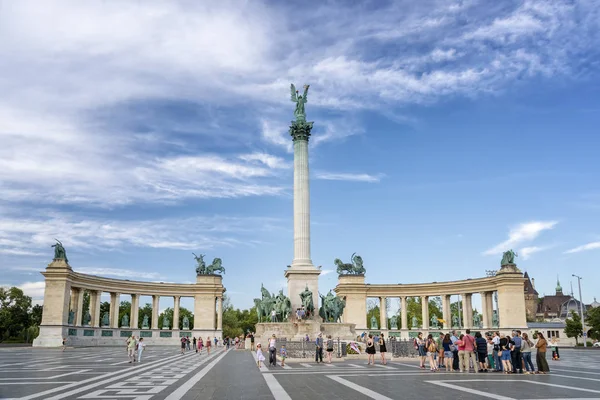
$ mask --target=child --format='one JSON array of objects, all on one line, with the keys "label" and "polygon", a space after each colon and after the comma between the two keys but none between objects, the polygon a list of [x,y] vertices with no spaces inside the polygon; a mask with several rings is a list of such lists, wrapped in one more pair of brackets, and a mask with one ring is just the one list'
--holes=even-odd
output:
[{"label": "child", "polygon": [[285,364],[285,360],[287,356],[287,353],[285,345],[282,345],[280,351],[280,356],[282,360],[281,365],[283,368]]},{"label": "child", "polygon": [[257,359],[257,365],[260,369],[261,365],[261,361],[264,361],[265,359],[264,355],[263,355],[260,343],[258,344],[257,345],[257,349],[256,353]]}]

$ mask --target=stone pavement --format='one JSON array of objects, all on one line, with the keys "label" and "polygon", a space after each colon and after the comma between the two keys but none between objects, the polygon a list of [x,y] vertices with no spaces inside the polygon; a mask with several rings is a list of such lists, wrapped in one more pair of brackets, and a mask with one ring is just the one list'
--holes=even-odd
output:
[{"label": "stone pavement", "polygon": [[245,399],[376,399],[380,400],[406,398],[425,399],[433,398],[478,399],[490,398],[502,400],[521,399],[600,399],[600,351],[561,350],[562,361],[550,361],[551,375],[467,374],[423,371],[416,368],[416,360],[391,361],[386,365],[367,366],[363,360],[339,362],[330,365],[311,362],[291,363],[284,368],[280,366],[257,368],[251,352],[233,350],[226,352],[221,348],[209,355],[191,352],[181,355],[177,347],[148,347],[141,364],[128,364],[125,348],[70,348],[64,352],[52,349],[12,348],[0,350],[0,398],[53,400],[58,399],[134,399],[138,400]]}]

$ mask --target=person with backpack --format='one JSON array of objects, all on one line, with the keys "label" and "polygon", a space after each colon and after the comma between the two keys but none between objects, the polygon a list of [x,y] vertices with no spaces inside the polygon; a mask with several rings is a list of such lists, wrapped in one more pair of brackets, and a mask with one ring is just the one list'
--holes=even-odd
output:
[{"label": "person with backpack", "polygon": [[429,334],[426,341],[426,350],[427,350],[426,354],[428,358],[429,361],[430,371],[435,372],[438,370],[437,363],[435,359],[435,355],[437,354],[437,350],[436,343],[434,339],[432,334]]}]

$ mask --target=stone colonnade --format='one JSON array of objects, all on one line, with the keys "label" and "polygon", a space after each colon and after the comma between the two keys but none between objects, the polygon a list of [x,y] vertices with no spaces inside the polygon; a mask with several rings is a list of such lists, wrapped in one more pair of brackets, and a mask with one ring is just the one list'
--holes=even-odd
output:
[{"label": "stone colonnade", "polygon": [[[430,331],[429,297],[441,297],[442,303],[443,324],[433,330],[459,328],[452,326],[451,303],[451,296],[460,295],[462,301],[461,320],[458,327],[466,329],[477,328],[473,326],[472,294],[480,293],[482,301],[482,329],[489,330],[493,328],[502,331],[510,331],[514,329],[527,329],[524,293],[524,279],[522,274],[517,272],[505,272],[501,270],[496,276],[491,277],[450,282],[388,285],[384,284],[365,284],[364,275],[341,275],[335,290],[338,296],[345,298],[346,304],[342,321],[356,324],[357,331],[370,329],[370,323],[367,319],[367,298],[380,298],[380,330],[388,330],[386,303],[387,298],[399,298],[401,302],[401,331],[409,331],[412,325],[407,316],[407,298],[416,297],[421,299],[422,311],[421,309],[422,323],[416,330]],[[493,311],[494,293],[497,293],[499,327],[493,327]]]},{"label": "stone colonnade", "polygon": [[[143,328],[145,340],[168,339],[179,341],[179,336],[174,337],[171,331],[167,334],[158,325],[159,301],[161,297],[170,297],[174,299],[173,326],[172,331],[180,331],[179,320],[180,302],[182,297],[194,297],[194,323],[189,328],[189,334],[196,336],[222,337],[222,298],[225,291],[221,275],[199,275],[195,284],[157,283],[113,279],[77,273],[63,260],[54,260],[42,274],[45,276],[45,289],[42,322],[40,328],[40,334],[34,342],[34,346],[59,346],[62,342],[62,338],[70,336],[82,344],[96,339],[96,344],[111,344],[111,338],[120,340],[124,333],[128,335],[139,333],[139,304],[140,296],[152,296],[152,310],[151,327]],[[130,327],[119,327],[119,310],[121,294],[131,295]],[[109,326],[101,326],[100,306],[102,293],[110,293]],[[84,325],[83,306],[83,297],[85,290],[90,293],[89,324]],[[72,324],[69,324],[69,311],[74,312]],[[118,338],[114,334],[116,329],[120,329]],[[81,335],[77,328],[81,328]]]}]

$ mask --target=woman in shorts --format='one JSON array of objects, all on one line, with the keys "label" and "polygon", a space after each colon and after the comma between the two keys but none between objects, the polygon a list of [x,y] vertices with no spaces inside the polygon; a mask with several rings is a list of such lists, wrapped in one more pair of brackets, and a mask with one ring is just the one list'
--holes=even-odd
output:
[{"label": "woman in shorts", "polygon": [[211,341],[210,337],[208,337],[206,343],[207,353],[209,356],[210,352],[211,346]]},{"label": "woman in shorts", "polygon": [[329,335],[328,334],[326,346],[327,345],[326,349],[327,353],[327,361],[330,365],[332,360],[333,346],[334,343],[331,335]]}]

